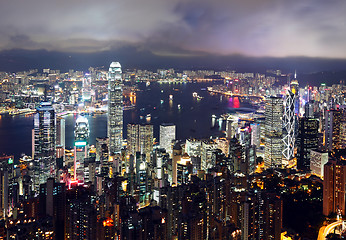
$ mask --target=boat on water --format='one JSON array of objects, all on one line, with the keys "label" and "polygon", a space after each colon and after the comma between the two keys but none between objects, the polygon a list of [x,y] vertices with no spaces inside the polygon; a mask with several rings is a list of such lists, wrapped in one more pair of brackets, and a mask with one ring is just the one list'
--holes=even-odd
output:
[{"label": "boat on water", "polygon": [[124,112],[126,110],[130,110],[135,108],[135,105],[133,104],[129,105],[125,105],[123,108]]},{"label": "boat on water", "polygon": [[199,95],[198,94],[197,92],[193,92],[193,94],[192,94],[194,98],[197,98],[195,99],[199,100],[203,99],[203,97]]}]

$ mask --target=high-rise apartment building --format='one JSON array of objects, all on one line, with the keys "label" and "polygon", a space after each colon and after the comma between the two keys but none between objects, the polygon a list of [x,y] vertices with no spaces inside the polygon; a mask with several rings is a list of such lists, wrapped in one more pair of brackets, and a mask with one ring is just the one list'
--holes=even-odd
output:
[{"label": "high-rise apartment building", "polygon": [[172,155],[172,141],[176,139],[176,126],[173,124],[165,123],[160,125],[160,140],[159,138],[160,143],[160,147],[165,149],[168,154]]},{"label": "high-rise apartment building", "polygon": [[123,130],[123,100],[122,77],[122,73],[121,66],[119,62],[112,62],[109,69],[108,76],[108,126],[107,132],[108,130],[109,146],[109,155],[112,156],[116,153],[120,152],[122,146]]},{"label": "high-rise apartment building", "polygon": [[252,193],[247,195],[245,199],[242,203],[241,218],[241,229],[242,239],[280,239],[281,234],[282,222],[282,199],[274,193],[270,193],[262,191],[257,191],[256,193]]},{"label": "high-rise apartment building", "polygon": [[281,97],[270,96],[266,99],[265,120],[265,154],[264,163],[265,167],[276,167],[282,165],[282,151],[283,147],[282,134],[282,128],[283,106],[283,101]]},{"label": "high-rise apartment building", "polygon": [[37,112],[34,117],[34,132],[33,130],[34,138],[33,136],[34,144],[34,186],[36,191],[38,192],[40,184],[45,183],[49,177],[55,177],[56,169],[56,156],[55,152],[56,144],[56,118],[54,109],[50,103],[46,102],[42,102],[38,108],[37,107]]},{"label": "high-rise apartment building", "polygon": [[324,170],[323,193],[323,215],[327,216],[332,213],[340,213],[345,216],[345,195],[346,173],[346,167],[345,160],[335,159],[329,159],[328,163],[324,165]]}]

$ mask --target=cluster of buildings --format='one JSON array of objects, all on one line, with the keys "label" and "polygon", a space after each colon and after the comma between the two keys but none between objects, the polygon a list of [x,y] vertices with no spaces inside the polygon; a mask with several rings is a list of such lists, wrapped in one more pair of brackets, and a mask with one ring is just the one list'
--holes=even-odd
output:
[{"label": "cluster of buildings", "polygon": [[[46,93],[35,113],[32,136],[33,150],[32,157],[23,157],[16,163],[12,156],[0,157],[0,205],[2,210],[0,214],[0,238],[7,239],[208,239],[280,239],[283,231],[283,192],[293,193],[292,187],[281,184],[279,192],[271,179],[304,179],[314,175],[313,181],[323,182],[323,214],[329,216],[334,213],[345,216],[345,195],[346,173],[345,155],[346,129],[345,85],[336,85],[331,89],[326,86],[303,89],[299,87],[296,76],[284,88],[267,90],[251,86],[253,75],[224,72],[225,82],[217,91],[228,91],[238,94],[250,94],[271,93],[263,102],[264,116],[252,119],[228,118],[226,126],[226,137],[180,140],[176,138],[176,126],[165,122],[159,126],[159,144],[154,144],[154,125],[127,123],[127,139],[123,140],[124,78],[137,78],[135,73],[123,74],[120,63],[112,62],[103,81],[107,81],[107,103],[108,119],[106,138],[97,138],[95,147],[89,144],[89,122],[82,114],[76,119],[74,147],[71,151],[65,150],[65,120],[58,115],[61,110],[49,102]],[[58,99],[82,94],[86,99],[96,95],[98,88],[92,89],[86,79],[82,92],[70,95],[58,94]],[[185,71],[183,75],[195,76],[212,75],[216,72]],[[174,70],[158,70],[156,75],[173,77]],[[275,79],[262,77],[269,83],[274,85]],[[153,73],[143,71],[148,77]],[[56,91],[52,90],[54,100]],[[91,76],[98,71],[91,71]]]}]

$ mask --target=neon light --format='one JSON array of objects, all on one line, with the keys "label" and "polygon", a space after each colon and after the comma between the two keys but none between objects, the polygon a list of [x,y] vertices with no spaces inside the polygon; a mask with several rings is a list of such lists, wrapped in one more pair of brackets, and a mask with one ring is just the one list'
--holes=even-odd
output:
[{"label": "neon light", "polygon": [[87,144],[87,142],[85,141],[77,141],[79,142],[75,142],[75,146],[86,146]]},{"label": "neon light", "polygon": [[13,164],[13,159],[11,158],[8,159],[8,164]]}]

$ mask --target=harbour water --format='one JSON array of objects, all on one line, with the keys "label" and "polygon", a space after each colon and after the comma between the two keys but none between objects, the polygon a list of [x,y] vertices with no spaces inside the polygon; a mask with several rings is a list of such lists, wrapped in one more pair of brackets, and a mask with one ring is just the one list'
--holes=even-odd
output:
[{"label": "harbour water", "polygon": [[[124,110],[124,138],[126,138],[126,125],[129,123],[148,123],[154,125],[154,136],[158,142],[159,130],[159,125],[163,123],[175,123],[177,131],[176,134],[177,139],[185,139],[191,137],[199,138],[213,136],[221,136],[222,132],[219,127],[211,128],[212,119],[212,115],[219,116],[228,112],[241,111],[250,111],[252,107],[250,103],[244,102],[238,97],[232,98],[220,95],[212,95],[205,89],[213,84],[212,82],[204,83],[186,83],[176,84],[160,83],[142,84],[140,82],[138,86],[141,91],[137,92],[136,101],[136,106],[132,109]],[[33,116],[21,116],[1,116],[0,121],[0,153],[11,154],[15,155],[15,160],[22,154],[31,155],[31,148],[33,121]],[[107,133],[107,114],[88,116],[90,131],[90,144],[95,144],[96,137],[106,137]],[[75,121],[78,115],[76,114],[71,114],[64,117],[66,121],[66,145],[68,149],[73,147]],[[199,98],[193,97],[194,92],[198,93]]]}]

